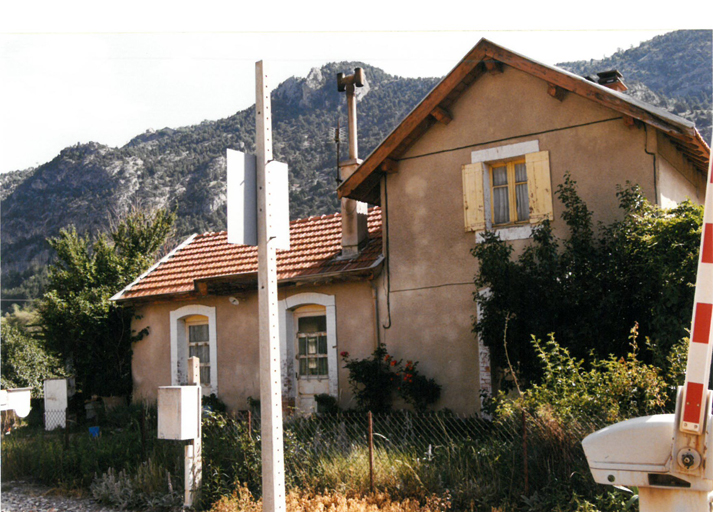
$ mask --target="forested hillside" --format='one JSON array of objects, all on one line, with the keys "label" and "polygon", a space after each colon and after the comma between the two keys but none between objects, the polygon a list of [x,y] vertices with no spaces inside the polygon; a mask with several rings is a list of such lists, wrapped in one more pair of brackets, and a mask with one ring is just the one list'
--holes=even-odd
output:
[{"label": "forested hillside", "polygon": [[[64,149],[56,158],[36,168],[0,175],[3,310],[9,306],[8,299],[38,296],[41,290],[44,268],[51,255],[45,238],[56,236],[61,228],[74,224],[80,233],[104,230],[133,206],[149,207],[164,206],[177,211],[177,240],[192,233],[225,229],[225,148],[254,151],[254,106],[227,118],[186,127],[145,132],[118,149],[91,141]],[[437,78],[410,79],[394,76],[364,63],[340,62],[313,69],[306,78],[289,78],[273,91],[274,158],[290,164],[290,213],[292,218],[331,213],[339,209],[335,189],[337,155],[332,133],[339,119],[342,127],[346,127],[346,99],[336,88],[336,73],[364,67],[369,84],[358,90],[360,156],[365,157],[429,91],[438,82]],[[711,136],[711,31],[681,31],[660,36],[633,49],[620,51],[605,60],[572,62],[560,66],[584,76],[613,67],[621,70],[633,96],[668,109],[695,122],[708,142]]]}]

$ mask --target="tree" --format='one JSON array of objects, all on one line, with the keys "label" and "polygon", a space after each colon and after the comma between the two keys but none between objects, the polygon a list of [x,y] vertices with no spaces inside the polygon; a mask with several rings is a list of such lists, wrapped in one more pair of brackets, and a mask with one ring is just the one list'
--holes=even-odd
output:
[{"label": "tree", "polygon": [[592,213],[577,194],[576,183],[568,175],[556,194],[565,207],[562,217],[569,229],[569,238],[557,239],[547,221],[534,231],[531,243],[515,262],[512,258],[512,247],[492,233],[486,233],[484,242],[472,250],[479,263],[479,272],[474,281],[479,288],[490,287],[490,296],[476,295],[474,299],[481,302],[483,316],[474,323],[474,331],[479,332],[490,347],[495,364],[503,369],[507,366],[505,347],[514,367],[525,381],[535,381],[542,376],[531,338],[545,339],[554,332],[559,343],[570,351],[573,357],[588,359],[592,351],[599,360],[609,356],[626,357],[628,348],[627,341],[629,330],[638,322],[640,335],[652,340],[653,350],[641,354],[644,360],[666,367],[666,357],[672,346],[685,336],[691,317],[703,212],[702,207],[686,201],[671,210],[664,210],[646,201],[638,187],[630,186],[617,192],[624,218],[596,231],[592,225]]},{"label": "tree", "polygon": [[121,306],[109,300],[116,293],[134,280],[150,266],[171,233],[175,215],[164,210],[153,211],[134,210],[116,225],[109,235],[103,233],[93,238],[80,236],[73,227],[60,231],[60,236],[47,240],[56,253],[56,259],[50,266],[47,290],[39,304],[42,329],[48,346],[62,355],[75,375],[77,390],[85,395],[125,395],[131,393],[132,385],[130,368],[133,343],[143,336],[145,332],[135,333],[130,329],[134,311],[131,307]]},{"label": "tree", "polygon": [[1,384],[3,389],[32,387],[32,398],[41,398],[43,394],[43,381],[49,378],[56,378],[64,376],[64,371],[60,359],[54,354],[47,350],[42,339],[33,327],[36,321],[36,312],[28,308],[20,308],[15,304],[12,312],[3,316],[0,322],[2,333],[2,351]]}]

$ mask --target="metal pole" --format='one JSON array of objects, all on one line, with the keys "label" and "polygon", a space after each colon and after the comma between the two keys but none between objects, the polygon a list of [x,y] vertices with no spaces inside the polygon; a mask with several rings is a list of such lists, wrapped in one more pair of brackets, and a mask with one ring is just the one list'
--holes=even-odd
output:
[{"label": "metal pole", "polygon": [[523,443],[523,460],[524,468],[523,466],[524,474],[524,495],[529,495],[528,467],[527,439],[526,413],[524,409],[522,411],[522,421]]},{"label": "metal pole", "polygon": [[374,466],[373,443],[373,416],[371,410],[368,413],[368,434],[369,456],[369,464],[370,484],[370,488],[373,493],[374,489]]},{"label": "metal pole", "polygon": [[275,209],[285,205],[273,205],[269,189],[270,183],[268,164],[273,160],[272,143],[270,89],[268,85],[268,74],[263,62],[259,60],[256,64],[256,156],[258,204],[258,291],[259,313],[260,377],[263,498],[263,511],[268,512],[285,511],[285,493],[282,418],[281,379],[277,295],[276,250],[274,244],[273,215]]}]

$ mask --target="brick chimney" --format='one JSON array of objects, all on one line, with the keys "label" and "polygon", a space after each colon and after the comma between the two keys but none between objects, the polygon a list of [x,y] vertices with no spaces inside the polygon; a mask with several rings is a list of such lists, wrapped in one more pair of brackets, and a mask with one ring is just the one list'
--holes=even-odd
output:
[{"label": "brick chimney", "polygon": [[[344,76],[343,72],[337,75],[338,90],[347,94],[349,134],[349,160],[339,162],[340,178],[345,181],[353,174],[362,162],[358,157],[356,104],[355,87],[362,87],[364,83],[364,74],[362,68],[356,68],[354,75]],[[342,198],[341,203],[342,227],[342,257],[351,258],[359,255],[359,246],[367,239],[368,231],[367,223],[368,211],[366,203],[347,198]]]},{"label": "brick chimney", "polygon": [[623,75],[619,71],[615,69],[597,73],[598,78],[597,83],[604,86],[619,92],[623,92],[629,89],[624,83],[623,80]]}]

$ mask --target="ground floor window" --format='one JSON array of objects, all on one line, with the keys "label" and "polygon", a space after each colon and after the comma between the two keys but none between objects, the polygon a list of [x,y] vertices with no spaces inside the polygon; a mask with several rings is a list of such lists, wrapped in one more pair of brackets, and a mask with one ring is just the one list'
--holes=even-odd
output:
[{"label": "ground floor window", "polygon": [[319,377],[328,375],[328,361],[326,316],[323,311],[323,306],[321,311],[296,312],[295,316],[297,323],[297,356],[299,363],[299,373],[300,377]]}]

